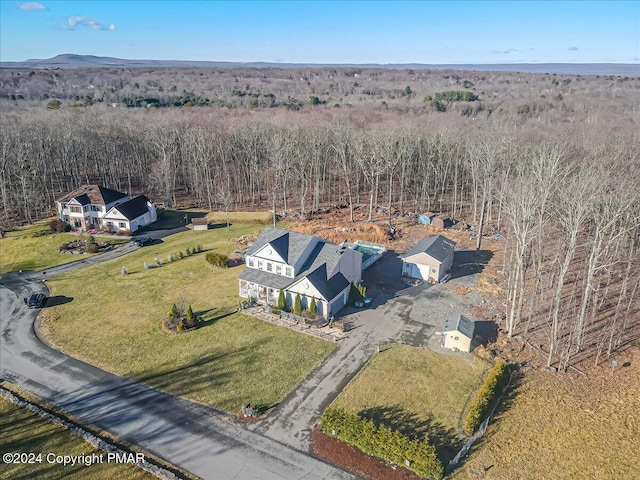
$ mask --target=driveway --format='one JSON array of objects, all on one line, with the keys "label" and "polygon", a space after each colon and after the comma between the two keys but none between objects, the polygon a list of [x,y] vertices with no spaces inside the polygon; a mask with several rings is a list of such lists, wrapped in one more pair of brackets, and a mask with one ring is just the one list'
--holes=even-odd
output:
[{"label": "driveway", "polygon": [[[336,349],[292,392],[265,418],[251,424],[249,428],[303,452],[310,451],[311,432],[324,410],[339,394],[348,383],[385,344],[395,342],[425,348],[436,331],[442,328],[445,318],[461,313],[471,316],[471,309],[479,300],[479,295],[474,292],[464,297],[457,295],[454,290],[461,284],[470,285],[477,281],[477,277],[462,277],[446,284],[434,285],[427,284],[413,285],[401,278],[401,263],[395,252],[388,252],[363,275],[367,289],[367,295],[373,297],[373,304],[367,309],[357,309],[349,306],[341,311],[341,319],[352,325],[347,337],[339,343]],[[434,350],[440,353],[450,354],[438,347],[436,342]]]},{"label": "driveway", "polygon": [[12,273],[0,276],[0,377],[53,403],[75,416],[205,479],[346,479],[355,477],[271,439],[217,417],[214,410],[149,388],[103,371],[45,346],[35,335],[33,325],[37,311],[27,309],[21,299],[35,292],[46,292],[46,286],[42,279],[52,274],[70,270],[126,253],[138,247],[128,244],[114,251],[48,270],[45,276],[42,272]]}]

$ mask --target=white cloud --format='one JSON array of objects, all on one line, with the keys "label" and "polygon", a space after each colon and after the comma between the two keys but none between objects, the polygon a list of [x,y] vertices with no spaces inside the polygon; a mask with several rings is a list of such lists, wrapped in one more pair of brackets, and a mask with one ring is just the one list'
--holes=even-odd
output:
[{"label": "white cloud", "polygon": [[94,30],[104,30],[115,31],[116,29],[115,25],[111,24],[107,26],[101,22],[95,19],[79,16],[68,17],[68,25],[63,28],[72,30],[78,26],[82,26],[87,27]]},{"label": "white cloud", "polygon": [[45,10],[46,8],[43,4],[35,2],[28,2],[18,5],[19,9],[24,11]]}]

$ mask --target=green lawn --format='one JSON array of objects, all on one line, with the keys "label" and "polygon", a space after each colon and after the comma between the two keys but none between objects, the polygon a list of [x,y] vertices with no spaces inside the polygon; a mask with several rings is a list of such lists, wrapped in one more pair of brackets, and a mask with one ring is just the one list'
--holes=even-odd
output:
[{"label": "green lawn", "polygon": [[[0,430],[2,437],[0,453],[28,453],[41,454],[41,461],[30,464],[8,464],[3,461],[0,470],[0,477],[8,479],[56,479],[83,480],[89,478],[96,480],[109,480],[117,478],[126,478],[131,480],[156,478],[133,465],[107,463],[106,454],[85,442],[59,425],[54,424],[23,408],[19,407],[0,397]],[[104,454],[104,464],[96,463],[88,467],[84,465],[65,466],[47,461],[47,453],[74,456],[79,455]]]},{"label": "green lawn", "polygon": [[488,365],[479,359],[468,360],[452,356],[438,354],[426,349],[421,349],[404,345],[392,345],[374,356],[370,362],[346,388],[333,404],[379,422],[413,437],[427,434],[435,445],[441,459],[446,461],[454,456],[464,437],[462,426],[465,409],[482,382]]},{"label": "green lawn", "polygon": [[[231,227],[200,231],[187,231],[165,238],[163,243],[141,248],[124,257],[57,276],[47,282],[54,298],[65,298],[55,306],[44,310],[46,319],[43,330],[50,340],[65,352],[111,372],[143,382],[150,386],[208,404],[229,412],[238,412],[242,403],[249,402],[267,407],[277,403],[296,385],[334,348],[333,344],[285,329],[235,312],[238,304],[237,277],[243,266],[217,270],[205,261],[205,252],[166,264],[167,256],[200,245],[207,251],[231,252],[238,248],[232,238],[260,230],[261,225],[239,224]],[[162,327],[162,319],[173,303],[191,304],[195,314],[203,316],[204,326],[192,332],[179,335],[168,333]],[[163,266],[144,270],[143,263],[154,263],[155,256],[166,260]],[[130,274],[122,275],[121,266],[126,266]]]},{"label": "green lawn", "polygon": [[[50,233],[49,223],[53,218],[37,221],[33,224],[18,228],[6,233],[6,237],[0,240],[0,273],[22,270],[40,270],[67,263],[89,256],[89,254],[77,255],[59,253],[55,250],[64,243],[79,239],[78,235],[58,233]],[[115,245],[125,243],[128,239],[109,238],[103,239]],[[49,232],[47,235],[37,236],[40,232]]]}]

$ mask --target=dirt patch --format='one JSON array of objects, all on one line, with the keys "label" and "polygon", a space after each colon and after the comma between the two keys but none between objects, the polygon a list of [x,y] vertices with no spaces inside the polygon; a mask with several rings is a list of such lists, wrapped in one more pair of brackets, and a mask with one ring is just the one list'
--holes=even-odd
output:
[{"label": "dirt patch", "polygon": [[404,469],[397,466],[393,466],[377,458],[365,454],[356,448],[347,443],[331,437],[315,428],[312,433],[312,447],[314,452],[322,458],[338,466],[358,475],[375,480],[414,480],[422,478]]}]

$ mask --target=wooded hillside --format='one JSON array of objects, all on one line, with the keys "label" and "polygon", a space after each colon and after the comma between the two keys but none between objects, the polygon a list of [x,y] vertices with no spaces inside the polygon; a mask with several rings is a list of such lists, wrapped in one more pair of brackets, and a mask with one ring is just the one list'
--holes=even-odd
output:
[{"label": "wooded hillside", "polygon": [[503,326],[509,337],[543,331],[549,364],[564,368],[577,361],[595,360],[638,340],[640,271],[640,162],[638,78],[565,76],[490,72],[389,71],[378,69],[279,70],[275,69],[153,69],[149,68],[21,72],[1,71],[0,178],[1,217],[3,229],[51,215],[55,197],[84,183],[96,183],[131,193],[143,192],[162,204],[199,206],[208,209],[270,209],[307,215],[321,208],[337,206],[365,208],[369,219],[392,220],[409,212],[441,211],[476,227],[481,217],[506,237],[504,276],[506,320]]}]

